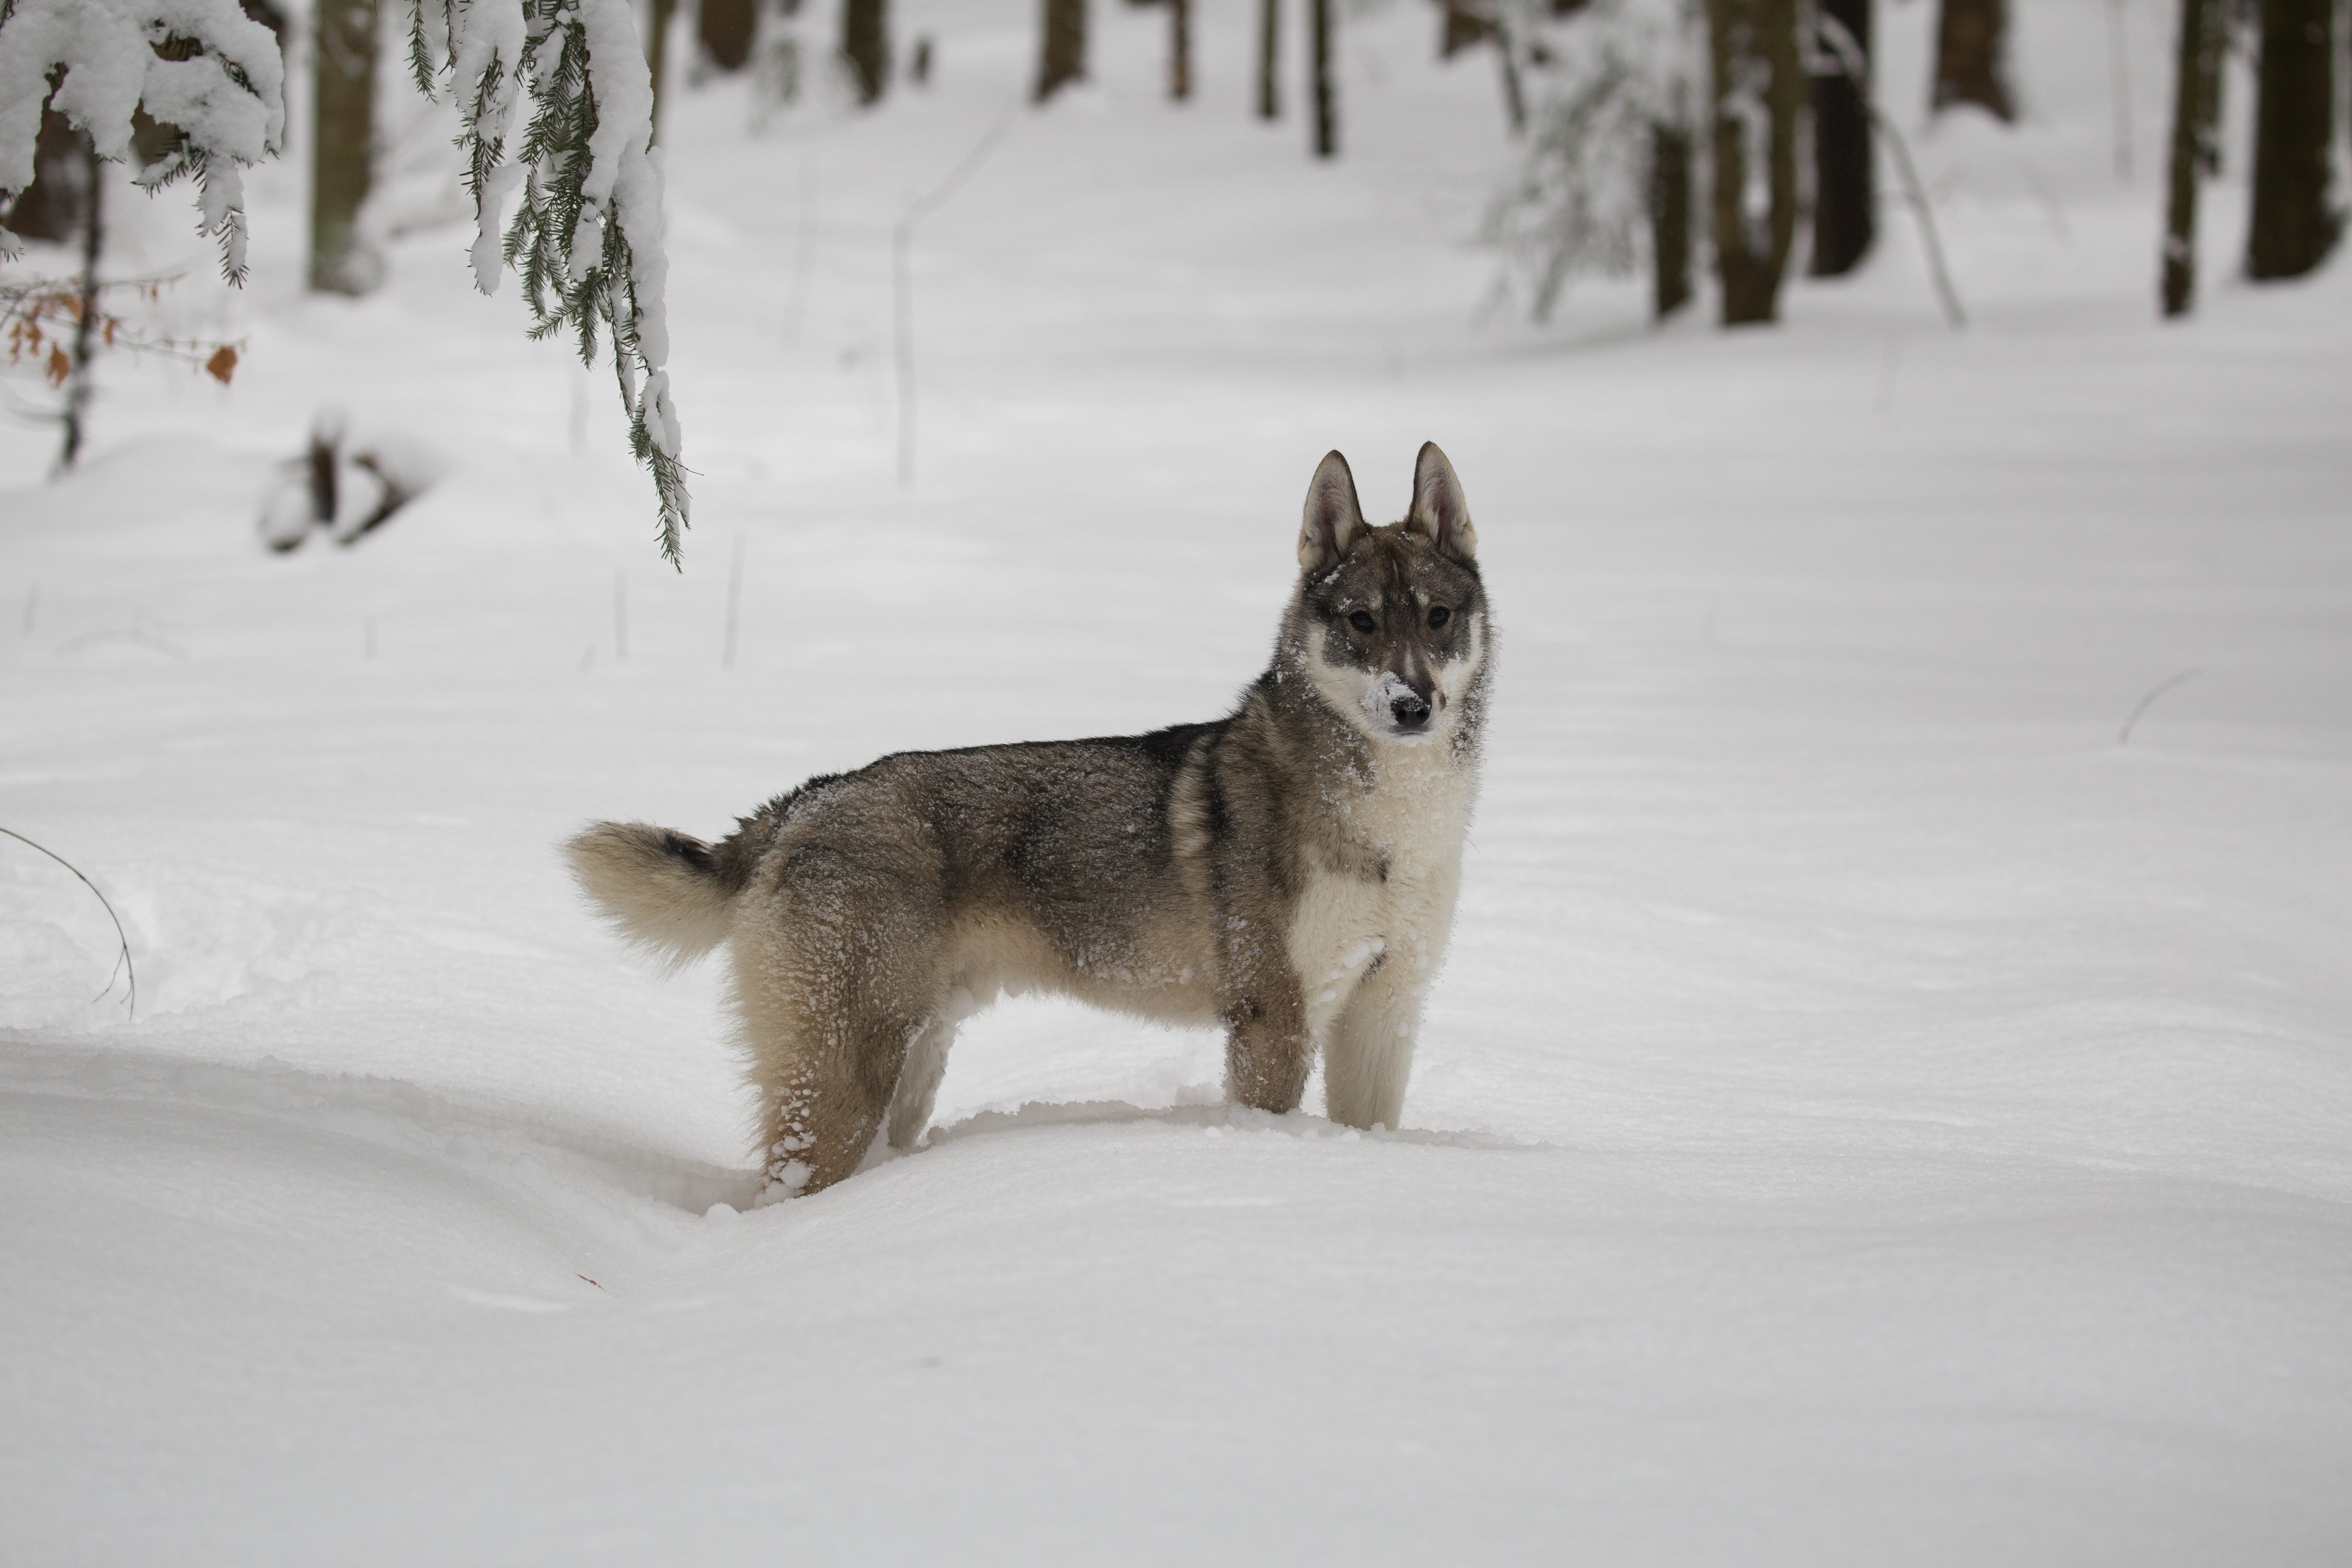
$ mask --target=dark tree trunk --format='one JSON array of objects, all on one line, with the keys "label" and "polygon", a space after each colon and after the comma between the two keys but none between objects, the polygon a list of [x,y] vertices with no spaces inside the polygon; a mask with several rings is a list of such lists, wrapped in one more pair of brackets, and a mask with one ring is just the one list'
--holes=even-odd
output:
[{"label": "dark tree trunk", "polygon": [[1259,25],[1257,67],[1257,116],[1264,120],[1272,121],[1279,118],[1280,109],[1277,72],[1280,26],[1280,0],[1259,0]]},{"label": "dark tree trunk", "polygon": [[[1875,233],[1874,153],[1869,115],[1859,85],[1842,72],[1815,77],[1812,87],[1815,162],[1815,205],[1810,273],[1816,277],[1841,276],[1853,270],[1869,251]],[[1871,0],[1817,0],[1822,16],[1843,26],[1868,60],[1871,38]]]},{"label": "dark tree trunk", "polygon": [[2312,270],[2333,249],[2343,216],[2329,202],[2330,146],[2334,127],[2334,0],[2261,0],[2262,31],[2248,271],[2256,279],[2298,277]]},{"label": "dark tree trunk", "polygon": [[750,61],[756,28],[755,0],[699,0],[697,15],[697,35],[702,56],[715,70],[730,73],[741,69]]},{"label": "dark tree trunk", "polygon": [[1684,127],[1661,121],[1652,125],[1652,162],[1648,203],[1653,244],[1654,318],[1661,321],[1685,304],[1692,295],[1691,263],[1692,141]]},{"label": "dark tree trunk", "polygon": [[860,106],[870,106],[883,98],[888,84],[891,63],[887,27],[887,0],[843,0],[840,54]]},{"label": "dark tree trunk", "polygon": [[1440,60],[1450,60],[1455,54],[1486,41],[1494,35],[1495,24],[1490,17],[1472,8],[1463,0],[1442,0],[1442,23],[1439,46]]},{"label": "dark tree trunk", "polygon": [[1168,89],[1171,99],[1181,101],[1190,100],[1192,82],[1192,0],[1166,0],[1171,11],[1171,51]]},{"label": "dark tree trunk", "polygon": [[1527,111],[1517,47],[1508,24],[1498,19],[1495,26],[1493,37],[1499,64],[1502,94],[1510,132],[1515,138],[1524,136],[1527,127]]},{"label": "dark tree trunk", "polygon": [[1042,0],[1040,67],[1034,95],[1034,100],[1043,102],[1065,85],[1084,79],[1086,73],[1087,33],[1087,0]]},{"label": "dark tree trunk", "polygon": [[[1778,292],[1794,234],[1797,202],[1796,132],[1808,86],[1796,45],[1797,0],[1706,0],[1711,68],[1713,230],[1722,291],[1722,320],[1725,326],[1776,320]],[[1765,107],[1764,146],[1751,150],[1736,96],[1742,82],[1760,82]],[[1761,215],[1749,212],[1750,159],[1761,159],[1769,204]]]},{"label": "dark tree trunk", "polygon": [[2200,178],[2211,171],[2218,128],[2217,120],[2208,118],[2219,106],[2218,81],[2226,28],[2225,0],[2180,0],[2177,60],[2175,116],[2170,153],[2166,237],[2163,248],[2160,300],[2162,314],[2169,319],[2189,311],[2195,289],[2197,211]]},{"label": "dark tree trunk", "polygon": [[36,146],[34,179],[10,205],[0,225],[26,238],[67,243],[81,235],[96,200],[96,158],[89,136],[72,128],[64,116],[52,109],[43,109]]},{"label": "dark tree trunk", "polygon": [[2200,169],[2206,178],[2218,177],[2222,169],[2222,117],[2226,65],[2234,39],[2233,20],[2242,14],[2236,0],[2207,0],[2204,27],[2207,51],[2197,107]]},{"label": "dark tree trunk", "polygon": [[1937,110],[1956,103],[1976,103],[2005,122],[2014,120],[2014,103],[2008,86],[2005,68],[2008,0],[1941,0],[1932,105]]},{"label": "dark tree trunk", "polygon": [[91,353],[100,313],[98,267],[102,246],[102,192],[94,149],[87,159],[87,197],[81,222],[82,260],[71,365],[61,417],[63,429],[58,466],[61,470],[73,468],[83,442],[88,406],[94,388]]},{"label": "dark tree trunk", "polygon": [[665,84],[667,73],[667,46],[675,15],[676,0],[651,0],[646,51],[652,94],[649,119],[650,141],[658,143],[661,112],[665,99]]},{"label": "dark tree trunk", "polygon": [[1339,152],[1337,86],[1333,57],[1336,47],[1336,21],[1332,0],[1308,0],[1310,26],[1309,62],[1313,122],[1313,151],[1318,157],[1331,158]]},{"label": "dark tree trunk", "polygon": [[366,293],[378,281],[376,258],[368,251],[356,222],[372,185],[373,89],[378,51],[377,0],[323,0],[318,11],[314,57],[314,114],[312,204],[309,286],[312,290],[355,295]]}]

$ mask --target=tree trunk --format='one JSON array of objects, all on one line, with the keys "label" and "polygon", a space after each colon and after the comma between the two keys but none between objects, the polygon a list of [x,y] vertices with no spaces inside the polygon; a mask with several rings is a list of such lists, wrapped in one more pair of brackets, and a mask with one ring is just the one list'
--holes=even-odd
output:
[{"label": "tree trunk", "polygon": [[1941,0],[1932,105],[1937,110],[1956,102],[1979,104],[2005,123],[2014,119],[2014,104],[2006,79],[2007,0]]},{"label": "tree trunk", "polygon": [[35,178],[12,203],[0,225],[24,238],[65,243],[81,235],[96,199],[96,158],[89,136],[72,127],[61,113],[44,108],[35,150]]},{"label": "tree trunk", "polygon": [[1085,79],[1086,72],[1087,30],[1087,0],[1042,0],[1040,67],[1033,100],[1042,103],[1066,84]]},{"label": "tree trunk", "polygon": [[1336,42],[1336,20],[1333,11],[1333,0],[1308,0],[1310,23],[1310,87],[1313,112],[1313,150],[1318,158],[1336,157],[1339,148],[1337,89],[1333,57]]},{"label": "tree trunk", "polygon": [[1648,205],[1653,243],[1654,319],[1661,321],[1689,301],[1691,295],[1691,254],[1692,141],[1687,132],[1681,126],[1659,121],[1652,126],[1652,163]]},{"label": "tree trunk", "polygon": [[840,55],[861,107],[877,103],[887,91],[891,64],[887,28],[887,0],[843,0]]},{"label": "tree trunk", "polygon": [[1192,79],[1192,0],[1167,0],[1171,12],[1171,53],[1168,87],[1171,99],[1180,102],[1191,98]]},{"label": "tree trunk", "polygon": [[1493,38],[1498,58],[1502,91],[1509,130],[1514,139],[1525,136],[1527,126],[1527,110],[1515,38],[1507,23],[1498,17],[1494,26]]},{"label": "tree trunk", "polygon": [[94,388],[91,353],[100,310],[98,268],[102,246],[102,188],[94,148],[87,158],[87,198],[81,216],[82,258],[72,359],[61,418],[63,429],[58,470],[71,469],[83,442],[86,413]]},{"label": "tree trunk", "polygon": [[2310,272],[2331,250],[2339,234],[2342,217],[2329,201],[2330,146],[2334,126],[2334,0],[2260,0],[2262,34],[2248,271],[2256,279],[2292,278]]},{"label": "tree trunk", "polygon": [[372,185],[373,92],[378,45],[378,0],[322,0],[316,18],[312,202],[309,286],[312,290],[357,296],[370,291],[380,279],[380,266],[359,231],[357,219]]},{"label": "tree trunk", "polygon": [[1280,0],[1259,0],[1259,26],[1257,68],[1257,115],[1261,120],[1272,121],[1279,118],[1280,109],[1277,73],[1280,26]]},{"label": "tree trunk", "polygon": [[2166,238],[2163,248],[2160,300],[2164,317],[2180,316],[2189,310],[2195,290],[2197,206],[2200,177],[2210,172],[2218,127],[2207,115],[2218,106],[2217,82],[2226,26],[2224,0],[2180,0],[2177,63],[2175,112],[2170,154]]},{"label": "tree trunk", "polygon": [[755,0],[699,0],[697,14],[697,34],[702,55],[716,70],[728,73],[738,71],[749,64],[756,29]]},{"label": "tree trunk", "polygon": [[649,140],[658,144],[661,111],[665,97],[664,89],[667,72],[667,46],[675,13],[676,0],[651,0],[646,50],[652,96],[649,116]]},{"label": "tree trunk", "polygon": [[[1794,233],[1797,202],[1796,132],[1808,86],[1796,47],[1797,0],[1706,0],[1711,66],[1713,229],[1722,295],[1722,320],[1725,326],[1776,320],[1778,292]],[[1759,163],[1767,202],[1762,213],[1752,212],[1751,193]],[[1762,134],[1764,146],[1749,147],[1750,121]]]},{"label": "tree trunk", "polygon": [[[1870,250],[1875,233],[1874,151],[1868,111],[1859,85],[1842,72],[1815,77],[1812,87],[1815,163],[1814,221],[1810,273],[1817,278],[1841,276],[1852,271]],[[1871,37],[1871,0],[1818,0],[1822,16],[1843,26],[1867,60]]]},{"label": "tree trunk", "polygon": [[2226,64],[2234,38],[2233,19],[2241,14],[2236,0],[2207,0],[2204,27],[2206,49],[2197,111],[2200,169],[2206,179],[2217,178],[2222,170],[2222,118]]},{"label": "tree trunk", "polygon": [[1464,0],[1442,0],[1442,20],[1439,45],[1440,61],[1450,60],[1455,54],[1486,41],[1494,35],[1495,22],[1482,10],[1475,10]]}]

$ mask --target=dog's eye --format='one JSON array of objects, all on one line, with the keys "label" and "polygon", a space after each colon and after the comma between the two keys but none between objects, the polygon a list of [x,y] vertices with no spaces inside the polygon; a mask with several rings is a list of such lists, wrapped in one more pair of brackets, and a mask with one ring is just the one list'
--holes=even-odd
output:
[{"label": "dog's eye", "polygon": [[1433,628],[1441,628],[1447,625],[1451,617],[1450,609],[1443,605],[1432,607],[1428,615],[1428,625]]},{"label": "dog's eye", "polygon": [[1360,610],[1352,613],[1349,617],[1349,624],[1357,632],[1369,634],[1376,629],[1376,624],[1372,616],[1364,611]]}]

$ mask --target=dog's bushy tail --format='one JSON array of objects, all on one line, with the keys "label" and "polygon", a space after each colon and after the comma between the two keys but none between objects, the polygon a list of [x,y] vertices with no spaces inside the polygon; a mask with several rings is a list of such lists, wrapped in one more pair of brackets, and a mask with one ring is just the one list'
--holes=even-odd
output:
[{"label": "dog's bushy tail", "polygon": [[733,902],[745,879],[711,845],[686,835],[642,823],[595,823],[563,846],[578,884],[600,911],[633,944],[658,959],[668,973],[676,973],[706,954],[730,935]]}]

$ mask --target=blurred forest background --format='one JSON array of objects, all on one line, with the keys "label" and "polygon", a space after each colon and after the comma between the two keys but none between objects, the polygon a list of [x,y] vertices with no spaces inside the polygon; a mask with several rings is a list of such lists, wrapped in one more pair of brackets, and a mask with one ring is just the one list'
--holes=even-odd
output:
[{"label": "blurred forest background", "polygon": [[[1039,0],[1019,47],[1031,57],[1022,98],[1034,112],[1091,81],[1090,33],[1160,30],[1160,93],[1190,113],[1157,117],[1155,135],[1199,136],[1198,120],[1244,112],[1318,161],[1348,157],[1350,116],[1381,117],[1398,69],[1488,78],[1492,103],[1448,100],[1497,132],[1452,197],[1452,221],[1499,263],[1480,310],[1550,318],[1574,279],[1646,276],[1651,319],[1663,323],[1701,297],[1725,327],[1779,321],[1790,280],[1840,279],[1866,265],[1888,225],[1906,225],[1944,318],[1965,325],[1964,289],[1937,231],[1937,209],[1977,173],[1967,155],[1923,167],[1910,142],[1951,141],[1948,120],[1979,118],[2011,137],[1969,130],[1964,144],[2027,185],[2063,239],[2086,142],[2105,134],[2113,176],[2161,226],[2148,239],[2162,313],[2190,311],[2199,290],[2200,192],[2228,168],[2245,213],[2227,270],[2254,280],[2297,279],[2322,264],[2339,235],[2345,42],[2331,0],[2027,0],[1885,1],[1909,26],[1892,73],[1880,68],[1872,0],[1258,0],[1195,22],[1195,0]],[[800,325],[821,232],[813,151],[783,148],[910,109],[979,62],[1001,79],[1012,13],[971,30],[986,9],[839,0],[646,0],[633,10],[653,97],[603,108],[610,129],[637,110],[657,142],[664,102],[725,86],[739,142],[772,144],[782,156],[730,157],[728,200],[796,211],[789,274],[757,284]],[[186,360],[226,386],[240,363],[235,311],[153,251],[152,219],[122,211],[127,177],[151,184],[181,172],[190,136],[139,109],[125,157],[108,165],[62,99],[41,110],[30,184],[11,194],[0,226],[39,246],[0,281],[11,367],[49,386],[50,399],[15,389],[13,416],[61,426],[56,466],[70,468],[83,447],[101,359]],[[274,257],[299,245],[300,286],[314,293],[362,299],[379,289],[404,240],[458,221],[471,185],[461,147],[474,121],[425,96],[450,59],[447,20],[436,52],[401,0],[282,9],[276,0],[241,0],[285,54],[290,137],[305,223],[269,238]],[[933,142],[944,182],[901,203],[872,274],[889,277],[901,471],[913,467],[912,232],[1011,129],[1011,106],[959,150],[949,135]],[[425,480],[371,455],[355,521],[321,457],[313,520],[349,540]],[[591,91],[571,121],[518,152],[544,173],[586,145],[598,121]],[[534,304],[534,333],[560,329],[587,310],[559,290],[554,314]],[[565,1],[534,26],[615,9],[618,0]],[[275,502],[271,538],[299,542],[298,506]],[[1426,59],[1394,58],[1412,29],[1425,35]],[[506,235],[509,261],[536,267],[518,228]],[[340,413],[327,414],[315,450],[337,447]],[[162,55],[203,55],[202,40],[179,37]],[[1148,113],[1126,82],[1118,114]],[[687,161],[720,155],[691,138]]]}]

